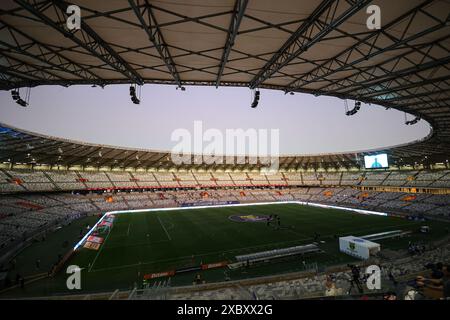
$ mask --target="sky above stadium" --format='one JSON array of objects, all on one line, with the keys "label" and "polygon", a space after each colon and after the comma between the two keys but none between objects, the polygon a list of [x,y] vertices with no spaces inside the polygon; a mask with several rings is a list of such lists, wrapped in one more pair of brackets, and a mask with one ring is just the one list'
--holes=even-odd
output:
[{"label": "sky above stadium", "polygon": [[[360,151],[391,146],[405,143],[425,137],[430,131],[429,124],[422,120],[415,126],[404,126],[404,113],[373,105],[364,105],[356,115],[349,117],[345,115],[344,102],[340,99],[329,97],[317,97],[306,94],[285,95],[282,91],[261,90],[261,98],[258,108],[251,109],[252,96],[249,88],[211,87],[188,86],[185,91],[175,90],[175,86],[157,85],[145,85],[142,90],[141,105],[134,105],[130,100],[128,85],[114,85],[103,88],[86,86],[74,86],[67,88],[56,86],[44,86],[31,89],[30,107],[23,108],[14,103],[9,92],[0,91],[0,123],[37,133],[84,142],[122,147],[158,150],[171,150],[177,142],[171,139],[174,130],[183,129],[194,132],[194,121],[202,121],[203,130],[216,129],[224,133],[228,129],[279,129],[280,144],[279,149],[280,154],[312,154]],[[354,102],[349,102],[351,109]]]}]

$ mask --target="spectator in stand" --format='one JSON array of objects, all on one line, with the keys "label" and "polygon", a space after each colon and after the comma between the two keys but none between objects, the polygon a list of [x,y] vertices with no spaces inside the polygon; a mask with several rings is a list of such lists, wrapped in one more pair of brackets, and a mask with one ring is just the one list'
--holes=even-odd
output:
[{"label": "spectator in stand", "polygon": [[397,297],[395,293],[393,292],[389,292],[385,294],[383,298],[383,300],[397,300]]},{"label": "spectator in stand", "polygon": [[397,286],[398,283],[394,276],[394,275],[392,271],[392,269],[390,269],[388,275],[389,280],[395,285],[393,286]]},{"label": "spectator in stand", "polygon": [[444,299],[450,299],[450,285],[449,268],[447,265],[447,275],[444,281],[443,296]]},{"label": "spectator in stand", "polygon": [[444,268],[443,264],[439,262],[432,269],[432,273],[431,275],[432,279],[438,279],[438,280],[443,278],[444,276]]},{"label": "spectator in stand", "polygon": [[411,287],[407,287],[404,298],[404,300],[421,300],[423,297],[418,291]]},{"label": "spectator in stand", "polygon": [[441,263],[438,263],[433,270],[431,276],[429,279],[421,276],[417,277],[416,282],[417,286],[421,289],[423,293],[426,297],[435,299],[448,297],[449,284],[450,276],[450,270],[448,265],[443,266]]}]

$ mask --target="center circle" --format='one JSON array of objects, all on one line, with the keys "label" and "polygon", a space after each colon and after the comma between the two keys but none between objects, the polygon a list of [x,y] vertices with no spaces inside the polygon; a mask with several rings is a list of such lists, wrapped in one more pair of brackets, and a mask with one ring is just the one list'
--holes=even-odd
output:
[{"label": "center circle", "polygon": [[260,222],[267,222],[270,218],[270,216],[268,215],[255,215],[252,214],[248,215],[235,215],[229,216],[229,218],[231,221],[240,222],[253,222],[251,223]]}]

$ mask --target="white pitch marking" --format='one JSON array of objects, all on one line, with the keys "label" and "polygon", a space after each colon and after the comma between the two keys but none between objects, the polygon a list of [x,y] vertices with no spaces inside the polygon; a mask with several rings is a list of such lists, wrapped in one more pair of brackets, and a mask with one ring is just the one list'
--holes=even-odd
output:
[{"label": "white pitch marking", "polygon": [[160,224],[165,232],[167,236],[170,241],[172,240],[168,232],[165,227],[161,221],[159,216],[157,216],[157,218]]},{"label": "white pitch marking", "polygon": [[97,259],[104,247],[108,238],[112,231],[113,227],[114,226],[112,226],[108,234],[101,245],[101,246],[91,265],[88,271],[89,272],[91,271]]}]

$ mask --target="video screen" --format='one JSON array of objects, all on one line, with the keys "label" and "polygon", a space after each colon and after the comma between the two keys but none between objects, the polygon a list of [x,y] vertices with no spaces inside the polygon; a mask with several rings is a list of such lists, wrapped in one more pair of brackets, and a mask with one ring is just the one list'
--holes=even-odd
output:
[{"label": "video screen", "polygon": [[377,154],[379,155],[365,156],[364,158],[365,164],[365,168],[368,169],[380,169],[387,168],[389,167],[387,154]]}]

